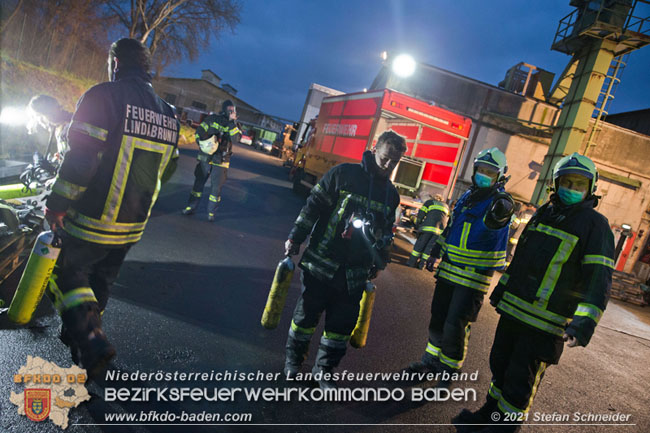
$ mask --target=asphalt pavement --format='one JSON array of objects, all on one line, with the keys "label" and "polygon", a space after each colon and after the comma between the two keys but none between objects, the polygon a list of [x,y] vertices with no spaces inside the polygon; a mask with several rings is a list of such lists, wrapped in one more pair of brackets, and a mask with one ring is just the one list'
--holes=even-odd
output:
[{"label": "asphalt pavement", "polygon": [[[201,432],[208,431],[301,432],[305,431],[378,432],[454,431],[449,420],[464,407],[475,409],[482,405],[490,379],[488,356],[498,316],[487,302],[473,327],[464,372],[477,372],[477,379],[458,382],[452,386],[470,397],[469,401],[412,401],[419,395],[435,396],[435,381],[416,385],[366,377],[359,374],[394,373],[420,357],[426,345],[429,308],[435,281],[430,273],[404,266],[412,245],[402,238],[397,238],[392,262],[376,281],[377,293],[367,346],[361,349],[350,348],[338,371],[354,372],[354,379],[340,382],[342,389],[391,392],[387,401],[357,401],[364,398],[347,396],[341,401],[320,401],[313,383],[248,377],[240,381],[236,374],[278,374],[283,366],[285,341],[291,314],[300,290],[299,274],[295,275],[278,329],[264,330],[259,323],[275,268],[282,255],[284,241],[306,197],[293,193],[281,160],[238,144],[234,154],[215,223],[208,223],[204,200],[195,216],[181,216],[192,184],[196,151],[183,148],[177,172],[162,190],[142,240],[129,251],[103,318],[105,331],[119,353],[109,370],[121,374],[192,372],[235,375],[231,378],[178,381],[152,378],[123,381],[102,379],[87,386],[94,398],[71,411],[68,432]],[[588,348],[566,349],[559,365],[550,367],[537,394],[528,423],[522,430],[550,432],[650,431],[648,386],[650,374],[650,312],[612,300]],[[59,320],[48,300],[43,301],[30,325],[21,328],[10,324],[5,315],[0,315],[0,432],[60,432],[50,421],[35,423],[18,414],[8,396],[23,389],[11,380],[28,355],[39,356],[67,368],[71,363],[69,354],[57,338]],[[241,388],[233,401],[193,401],[189,397],[182,401],[106,401],[102,397],[113,388],[167,388],[182,387],[230,390]],[[107,423],[106,415],[148,412],[250,414],[250,420],[209,425],[174,425],[154,422]],[[594,425],[583,416],[587,414],[629,416],[624,425]],[[244,389],[268,390],[270,401],[245,395]],[[314,337],[305,373],[313,363],[318,342]],[[283,389],[296,389],[286,402]],[[10,290],[5,284],[0,293],[6,299]],[[298,402],[301,391],[308,401]]]}]

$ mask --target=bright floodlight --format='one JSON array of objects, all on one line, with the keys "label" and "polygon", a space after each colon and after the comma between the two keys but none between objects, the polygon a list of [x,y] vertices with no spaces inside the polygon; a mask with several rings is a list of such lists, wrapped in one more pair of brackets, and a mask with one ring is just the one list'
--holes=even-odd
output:
[{"label": "bright floodlight", "polygon": [[416,63],[414,59],[410,55],[406,54],[401,54],[394,59],[392,65],[393,72],[399,76],[405,78],[411,76],[414,72],[416,67]]},{"label": "bright floodlight", "polygon": [[353,221],[353,227],[354,227],[358,229],[362,227],[363,225],[363,221],[360,219],[356,219],[354,220]]},{"label": "bright floodlight", "polygon": [[14,107],[6,107],[1,110],[0,116],[0,123],[4,124],[13,125],[20,125],[25,123],[27,119],[26,110]]}]

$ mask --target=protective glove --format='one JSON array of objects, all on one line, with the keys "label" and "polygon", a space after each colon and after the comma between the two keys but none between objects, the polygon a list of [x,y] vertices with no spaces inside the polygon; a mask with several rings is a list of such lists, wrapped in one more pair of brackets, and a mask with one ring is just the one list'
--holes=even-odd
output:
[{"label": "protective glove", "polygon": [[289,239],[285,242],[285,255],[288,256],[296,255],[299,253],[300,249],[300,244],[292,241],[293,240]]},{"label": "protective glove", "polygon": [[66,214],[66,212],[56,212],[46,207],[45,212],[45,217],[50,227],[51,231],[56,233],[59,228],[63,228],[64,223],[63,222],[64,217]]},{"label": "protective glove", "polygon": [[564,333],[562,339],[567,343],[567,347],[576,347],[578,344],[578,340],[573,336],[566,333]]}]

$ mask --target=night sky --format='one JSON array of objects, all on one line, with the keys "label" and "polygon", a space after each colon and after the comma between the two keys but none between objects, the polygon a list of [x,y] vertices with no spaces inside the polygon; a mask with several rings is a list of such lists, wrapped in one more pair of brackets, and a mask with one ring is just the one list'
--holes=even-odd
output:
[{"label": "night sky", "polygon": [[[429,64],[494,85],[501,81],[510,67],[520,62],[526,62],[559,75],[570,60],[570,56],[550,49],[560,19],[574,10],[567,0],[461,0],[455,1],[429,0],[242,0],[241,22],[233,33],[226,31],[196,62],[173,65],[163,75],[193,78],[199,78],[201,69],[210,69],[238,90],[237,96],[266,113],[294,120],[299,119],[309,86],[313,82],[345,92],[354,92],[370,86],[381,66],[380,53],[385,50],[393,52],[408,52],[418,61]],[[610,109],[611,113],[650,108],[650,45],[632,53]],[[637,16],[650,16],[650,6],[637,7]]]}]

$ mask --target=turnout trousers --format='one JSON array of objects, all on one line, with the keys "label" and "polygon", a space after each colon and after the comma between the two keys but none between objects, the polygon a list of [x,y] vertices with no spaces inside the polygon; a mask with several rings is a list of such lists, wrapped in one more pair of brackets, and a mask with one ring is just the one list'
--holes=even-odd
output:
[{"label": "turnout trousers", "polygon": [[495,405],[502,414],[509,413],[522,414],[514,418],[523,421],[523,415],[529,411],[546,369],[548,365],[557,364],[560,358],[563,348],[563,342],[561,338],[535,330],[514,319],[502,315],[498,323],[490,355],[490,367],[492,374],[492,379],[487,397],[488,404]]},{"label": "turnout trousers", "polygon": [[195,179],[188,203],[188,207],[195,211],[198,206],[202,196],[204,186],[209,177],[211,181],[211,186],[208,204],[208,214],[214,215],[217,207],[221,199],[221,192],[227,178],[228,164],[230,163],[218,164],[199,160],[194,171]]},{"label": "turnout trousers", "polygon": [[470,333],[470,322],[475,322],[483,302],[484,294],[478,290],[453,283],[438,277],[431,306],[431,317],[429,327],[429,337],[427,347],[422,361],[429,364],[439,361],[444,368],[450,372],[460,370],[465,359]]},{"label": "turnout trousers", "polygon": [[439,236],[438,234],[428,231],[422,231],[419,235],[415,243],[407,264],[411,266],[415,266],[420,259],[420,264],[424,264],[425,261],[429,258],[429,254],[437,240]]},{"label": "turnout trousers", "polygon": [[109,247],[80,240],[66,234],[63,240],[61,252],[55,266],[48,288],[47,293],[62,318],[64,328],[68,331],[70,337],[76,340],[83,338],[92,330],[101,327],[100,315],[104,310],[108,301],[110,287],[117,277],[121,266],[131,245],[113,247]]},{"label": "turnout trousers", "polygon": [[328,371],[338,366],[347,349],[347,345],[358,318],[362,291],[357,294],[350,294],[348,290],[343,265],[330,281],[324,282],[314,277],[307,271],[302,272],[302,292],[295,308],[286,346],[286,362],[299,367],[306,358],[310,341],[318,324],[321,314],[325,311],[325,319],[324,332],[320,339],[319,348],[315,364],[320,369]]}]

